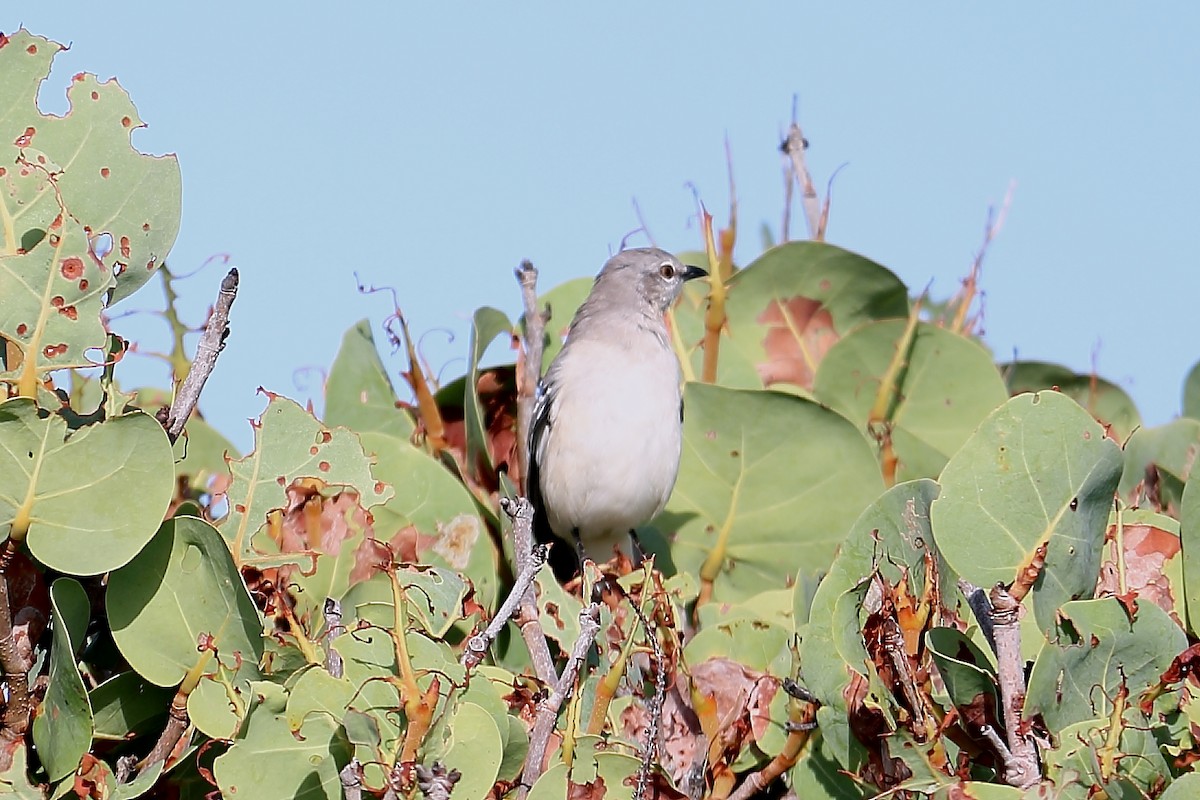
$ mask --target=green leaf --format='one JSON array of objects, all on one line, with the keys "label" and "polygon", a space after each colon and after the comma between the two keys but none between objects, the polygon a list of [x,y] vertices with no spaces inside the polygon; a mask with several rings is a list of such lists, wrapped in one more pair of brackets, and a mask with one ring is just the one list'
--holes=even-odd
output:
[{"label": "green leaf", "polygon": [[1200,773],[1187,773],[1174,780],[1160,797],[1160,800],[1190,800],[1200,795]]},{"label": "green leaf", "polygon": [[358,432],[370,431],[384,433],[403,439],[411,438],[415,427],[411,416],[398,405],[397,395],[377,350],[369,321],[364,319],[346,331],[325,385],[325,424],[331,427],[342,426]]},{"label": "green leaf", "polygon": [[456,769],[462,776],[454,786],[453,797],[457,800],[483,800],[489,793],[497,779],[503,756],[503,740],[495,722],[489,713],[474,703],[465,702],[459,704],[450,725],[451,737],[450,747],[441,760],[447,769]]},{"label": "green leaf", "polygon": [[318,715],[310,717],[296,735],[289,726],[286,711],[292,702],[282,688],[270,683],[259,682],[253,685],[254,702],[249,712],[244,731],[227,752],[215,759],[214,776],[224,799],[245,798],[255,800],[335,800],[343,796],[338,772],[350,759],[350,747],[338,725],[328,718]]},{"label": "green leaf", "polygon": [[[924,479],[898,484],[880,495],[856,520],[812,600],[807,633],[800,646],[802,681],[829,710],[820,721],[832,756],[845,766],[852,766],[852,750],[858,745],[850,733],[844,692],[854,674],[866,676],[867,653],[863,642],[861,608],[870,577],[877,570],[883,580],[896,585],[907,571],[910,591],[919,595],[926,592],[924,570],[912,568],[922,563],[934,539],[929,527],[930,507],[939,492],[936,482]],[[941,564],[939,571],[942,605],[953,610],[960,601],[953,571]]]},{"label": "green leaf", "polygon": [[114,787],[110,785],[111,793],[108,800],[133,800],[144,795],[154,787],[163,771],[164,762],[159,761],[141,772],[131,781]]},{"label": "green leaf", "polygon": [[143,413],[127,414],[84,429],[67,438],[67,424],[59,417],[41,412],[31,399],[15,398],[0,403],[0,530],[7,538],[14,522],[27,518],[29,526],[26,541],[36,559],[57,571],[75,575],[93,575],[124,566],[151,539],[173,496],[173,467],[169,442],[160,424]]},{"label": "green leaf", "polygon": [[293,401],[271,394],[269,404],[255,427],[255,451],[243,459],[229,463],[233,479],[227,495],[231,510],[220,528],[239,565],[254,564],[260,555],[253,544],[253,536],[266,524],[269,511],[286,507],[288,485],[300,478],[316,478],[328,485],[345,486],[355,489],[363,509],[370,509],[393,497],[393,490],[371,474],[373,459],[366,455],[358,438],[347,429],[328,429]]},{"label": "green leaf", "polygon": [[883,488],[876,460],[866,439],[844,418],[812,402],[789,395],[763,391],[742,391],[691,383],[685,389],[684,443],[679,478],[666,510],[653,525],[674,538],[670,555],[676,573],[697,573],[715,547],[723,550],[713,598],[727,603],[792,584],[796,563],[816,572],[826,564],[858,514]]},{"label": "green leaf", "polygon": [[[469,589],[459,573],[445,568],[411,566],[397,570],[396,576],[401,586],[406,589],[409,599],[408,610],[418,624],[433,638],[444,639],[454,624],[462,619],[463,603]],[[378,572],[368,580],[354,585],[340,598],[344,615],[354,613],[360,618],[389,628],[394,618],[393,594],[389,576]]]},{"label": "green leaf", "polygon": [[[538,308],[543,309],[549,306],[551,317],[545,328],[542,371],[542,375],[553,359],[561,349],[569,326],[576,312],[591,291],[594,281],[592,277],[580,277],[557,286],[538,297]],[[521,317],[520,324],[523,336],[525,332],[525,316]]]},{"label": "green leaf", "polygon": [[[922,477],[936,478],[949,458],[957,451],[986,416],[1005,401],[1007,393],[988,351],[975,341],[927,323],[919,323],[906,358],[907,365],[896,378],[895,401],[890,415],[892,444],[899,461],[896,479],[901,481]],[[820,364],[812,391],[817,399],[844,415],[865,432],[882,383],[905,336],[907,321],[898,319],[871,323],[856,329],[832,346]]]},{"label": "green leaf", "polygon": [[[16,242],[4,241],[2,250],[24,245],[39,231],[53,231],[53,220],[60,212],[58,196],[72,215],[97,234],[107,231],[113,238],[112,252],[104,259],[107,269],[123,264],[111,303],[118,302],[144,283],[167,256],[178,232],[181,204],[181,176],[175,155],[151,157],[138,152],[130,145],[131,132],[144,125],[124,90],[113,79],[100,83],[94,75],[77,73],[66,92],[71,109],[63,116],[44,116],[37,108],[37,92],[62,45],[20,30],[9,37],[8,46],[0,50],[0,74],[7,76],[0,90],[0,143],[0,163],[12,165],[23,162],[42,180],[34,192],[18,193],[19,205],[7,211],[13,217]],[[4,178],[15,181],[22,170],[9,167]],[[11,190],[0,195],[11,197]]]},{"label": "green leaf", "polygon": [[53,612],[53,639],[51,647],[49,680],[44,701],[33,723],[33,737],[40,758],[51,781],[55,782],[73,773],[90,747],[93,734],[93,719],[86,689],[77,667],[76,654],[83,640],[91,614],[90,600],[82,586],[72,578],[60,578],[52,584],[50,593]]},{"label": "green leaf", "polygon": [[416,534],[416,562],[425,565],[447,567],[463,574],[471,580],[477,592],[477,600],[486,608],[494,608],[498,589],[498,554],[469,491],[435,460],[408,442],[377,433],[367,433],[362,436],[363,446],[378,457],[373,473],[381,481],[398,488],[383,505],[373,509],[375,535],[380,541],[388,542],[401,532]]},{"label": "green leaf", "polygon": [[738,663],[757,671],[769,673],[781,678],[790,676],[790,659],[785,660],[781,670],[779,663],[781,654],[786,653],[794,628],[792,613],[793,592],[785,589],[765,592],[736,603],[710,603],[698,608],[699,630],[686,646],[684,653],[686,663],[696,665],[707,659],[735,654]]},{"label": "green leaf", "polygon": [[1187,647],[1187,637],[1162,609],[1152,603],[1138,602],[1136,618],[1132,620],[1123,605],[1115,598],[1068,602],[1059,610],[1059,620],[1035,661],[1030,677],[1024,708],[1025,719],[1041,713],[1050,731],[1058,731],[1078,722],[1110,716],[1118,690],[1123,684],[1134,698],[1155,684],[1174,658]]},{"label": "green leaf", "polygon": [[28,750],[24,743],[18,742],[13,749],[11,764],[8,769],[0,773],[0,790],[4,797],[14,800],[45,800],[46,795],[41,787],[30,782],[28,775]]},{"label": "green leaf", "polygon": [[1154,468],[1158,477],[1157,504],[1172,513],[1177,513],[1184,483],[1189,476],[1193,465],[1200,453],[1200,420],[1180,418],[1158,427],[1140,429],[1131,436],[1125,446],[1125,466],[1118,492],[1134,506],[1143,505],[1142,492],[1148,469]]},{"label": "green leaf", "polygon": [[1053,389],[1073,399],[1100,423],[1111,427],[1113,437],[1124,442],[1143,422],[1131,397],[1121,388],[1112,382],[1091,374],[1079,374],[1063,366],[1051,363],[1034,361],[1020,361],[1000,365],[1000,371],[1004,375],[1009,393],[1013,395]]},{"label": "green leaf", "polygon": [[489,345],[501,334],[509,334],[513,327],[506,315],[494,308],[484,307],[475,311],[470,337],[468,369],[464,402],[467,465],[473,465],[482,462],[490,464],[491,460],[487,444],[488,440],[484,412],[478,393],[481,360]]},{"label": "green leaf", "polygon": [[1086,412],[1070,399],[1054,392],[1016,396],[992,414],[941,472],[941,496],[932,505],[932,525],[937,545],[950,566],[970,583],[984,587],[1013,582],[1041,543],[1049,544],[1044,568],[1033,589],[1033,609],[1041,631],[1052,628],[1059,605],[1072,600],[1093,597],[1107,521],[1121,467],[1120,450]]},{"label": "green leaf", "polygon": [[133,561],[111,575],[105,602],[113,636],[123,655],[140,675],[160,686],[176,686],[202,656],[196,649],[201,636],[211,636],[223,663],[232,664],[238,654],[244,664],[255,668],[263,652],[261,619],[222,538],[207,522],[189,517],[179,517],[164,521],[157,535]]},{"label": "green leaf", "polygon": [[994,665],[986,653],[964,634],[956,629],[947,627],[934,627],[925,635],[931,655],[946,686],[946,690],[954,706],[965,707],[979,705],[986,708],[998,708],[995,671]]},{"label": "green leaf", "polygon": [[174,693],[173,689],[157,686],[147,681],[135,672],[129,671],[115,675],[92,689],[89,696],[94,716],[95,738],[100,739],[122,740],[148,732],[163,722]]},{"label": "green leaf", "polygon": [[[1149,797],[1154,787],[1171,774],[1152,729],[1152,722],[1135,710],[1129,710],[1122,720],[1122,728],[1114,741],[1110,741],[1110,720],[1106,718],[1087,719],[1055,731],[1058,747],[1045,751],[1046,777],[1069,790],[1063,796],[1083,798],[1101,796],[1114,800]],[[1106,776],[1101,765],[1102,752],[1110,748],[1114,751],[1113,774]],[[1139,789],[1125,793],[1128,782],[1134,784]],[[1107,790],[1099,796],[1098,789]]]},{"label": "green leaf", "polygon": [[596,736],[582,736],[577,739],[575,757],[570,767],[561,762],[555,763],[538,778],[528,796],[528,800],[559,800],[572,795],[569,785],[589,787],[582,791],[574,790],[574,796],[604,798],[608,800],[631,800],[639,763],[638,759],[620,753],[604,750],[606,743]]},{"label": "green leaf", "polygon": [[1184,596],[1186,605],[1188,628],[1194,635],[1200,628],[1200,471],[1194,470],[1189,477],[1182,496],[1180,522],[1180,534],[1183,563]]},{"label": "green leaf", "polygon": [[[778,387],[786,390],[809,389],[824,354],[839,338],[866,321],[908,317],[907,288],[892,272],[868,259],[829,244],[805,241],[786,243],[772,249],[735,274],[729,283],[726,308],[729,336],[721,336],[717,380],[722,385],[739,388]],[[704,306],[690,294],[680,303],[675,316],[683,342],[693,345],[703,339]],[[704,354],[698,346],[693,352],[693,360],[698,374]]]},{"label": "green leaf", "polygon": [[176,443],[176,476],[187,480],[189,485],[195,492],[208,493],[214,476],[227,474],[227,457],[237,459],[241,455],[236,447],[221,433],[199,416],[193,415],[186,424],[184,434]]}]

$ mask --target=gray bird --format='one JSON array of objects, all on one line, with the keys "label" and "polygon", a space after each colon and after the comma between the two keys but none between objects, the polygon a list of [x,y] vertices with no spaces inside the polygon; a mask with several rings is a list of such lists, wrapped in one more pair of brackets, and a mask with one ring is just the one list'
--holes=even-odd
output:
[{"label": "gray bird", "polygon": [[540,383],[529,434],[530,461],[527,488],[535,513],[535,531],[542,542],[550,532],[574,544],[581,554],[603,562],[612,557],[616,546],[629,555],[633,530],[662,512],[676,481],[681,451],[682,398],[680,369],[663,315],[678,297],[686,280],[708,275],[703,269],[687,265],[656,247],[624,250],[607,261],[569,327],[566,342]]}]

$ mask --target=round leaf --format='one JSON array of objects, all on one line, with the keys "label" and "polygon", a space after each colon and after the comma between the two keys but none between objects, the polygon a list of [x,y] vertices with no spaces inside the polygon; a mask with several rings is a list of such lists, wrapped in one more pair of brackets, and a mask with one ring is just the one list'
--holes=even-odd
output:
[{"label": "round leaf", "polygon": [[28,520],[27,542],[31,552],[42,563],[58,571],[75,575],[92,575],[116,569],[127,563],[152,538],[172,498],[174,468],[168,439],[160,424],[142,412],[124,415],[88,427],[67,438],[67,424],[57,415],[44,415],[30,399],[15,398],[0,403],[0,503],[0,532],[7,534],[15,521]]},{"label": "round leaf", "polygon": [[450,747],[440,761],[449,769],[457,769],[462,777],[454,787],[453,795],[456,800],[483,800],[489,793],[497,778],[503,755],[503,740],[491,715],[480,706],[468,702],[459,704],[450,725],[452,740]]},{"label": "round leaf", "polygon": [[1123,389],[1109,381],[1091,374],[1078,374],[1065,367],[1051,363],[1032,361],[1021,361],[1000,365],[1010,395],[1054,389],[1075,400],[1103,425],[1110,426],[1115,438],[1124,442],[1142,423],[1140,415],[1133,401]]},{"label": "round leaf", "polygon": [[1094,595],[1106,525],[1122,463],[1120,450],[1086,412],[1070,399],[1054,392],[1018,395],[994,412],[942,470],[940,498],[932,504],[932,525],[938,548],[952,568],[971,583],[984,587],[1013,582],[1041,543],[1049,543],[1045,566],[1033,590],[1033,607],[1040,628],[1045,632],[1053,625],[1056,611],[1065,602]]},{"label": "round leaf", "polygon": [[239,653],[244,664],[257,665],[263,651],[261,618],[221,537],[207,522],[189,517],[176,517],[163,523],[157,535],[132,562],[112,574],[105,601],[113,636],[121,652],[138,673],[159,686],[176,686],[201,657],[196,648],[202,635],[211,636],[223,662],[231,664]]},{"label": "round leaf", "polygon": [[679,477],[666,511],[654,523],[659,530],[675,534],[670,553],[676,572],[697,573],[715,548],[722,549],[714,597],[722,601],[735,601],[768,590],[789,587],[799,565],[816,572],[829,563],[835,549],[859,513],[883,488],[876,460],[866,439],[845,418],[812,402],[790,395],[765,391],[743,391],[690,383],[685,392],[684,444]]},{"label": "round leaf", "polygon": [[53,639],[51,647],[49,680],[44,701],[33,723],[33,736],[39,755],[51,781],[57,781],[73,773],[90,746],[93,734],[93,716],[86,689],[77,667],[76,652],[83,641],[92,607],[85,591],[76,580],[60,577],[51,587],[51,600],[53,611]]},{"label": "round leaf", "polygon": [[364,319],[346,331],[325,385],[325,424],[332,427],[343,426],[357,432],[376,431],[407,439],[415,429],[412,418],[397,406],[398,398],[376,348],[369,321]]}]

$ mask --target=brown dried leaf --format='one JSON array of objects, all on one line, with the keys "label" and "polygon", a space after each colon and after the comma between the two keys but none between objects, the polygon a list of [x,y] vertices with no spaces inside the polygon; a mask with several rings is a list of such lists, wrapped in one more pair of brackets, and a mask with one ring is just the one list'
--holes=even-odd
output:
[{"label": "brown dried leaf", "polygon": [[763,345],[767,360],[756,367],[765,387],[781,383],[789,383],[811,390],[817,366],[831,347],[840,337],[834,328],[832,316],[819,301],[801,296],[796,296],[783,300],[772,300],[756,321],[768,328]]}]

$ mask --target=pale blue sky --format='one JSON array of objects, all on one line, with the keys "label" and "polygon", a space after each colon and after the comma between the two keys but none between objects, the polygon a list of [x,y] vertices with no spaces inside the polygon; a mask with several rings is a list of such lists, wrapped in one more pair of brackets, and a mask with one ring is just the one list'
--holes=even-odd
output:
[{"label": "pale blue sky", "polygon": [[[838,165],[829,240],[886,264],[915,288],[932,281],[935,296],[953,293],[980,243],[986,212],[1017,181],[1011,212],[985,266],[986,340],[1002,360],[1014,352],[1087,370],[1095,349],[1100,372],[1129,390],[1151,425],[1175,416],[1185,370],[1199,357],[1196,236],[1200,205],[1200,4],[913,4],[705,3],[339,4],[41,2],[0,10],[0,31],[20,26],[70,45],[43,91],[43,107],[61,113],[68,76],[82,70],[120,79],[150,127],[134,136],[145,151],[179,153],[184,185],[184,222],[169,263],[182,273],[218,253],[230,253],[243,278],[230,341],[201,404],[212,420],[244,447],[251,438],[244,420],[262,411],[257,385],[303,399],[319,392],[319,374],[296,383],[296,369],[328,367],[344,329],[365,315],[378,323],[391,308],[386,298],[358,296],[352,272],[371,283],[395,285],[414,330],[451,329],[458,339],[428,335],[424,350],[449,378],[463,371],[468,316],[480,304],[520,312],[512,269],[526,256],[540,266],[544,287],[596,270],[636,222],[630,199],[636,197],[660,246],[695,249],[691,181],[720,221],[728,209],[723,141],[728,134],[734,157],[743,233],[737,256],[744,263],[759,253],[759,223],[778,229],[783,197],[777,142],[797,93],[814,175],[821,186]],[[214,268],[183,285],[194,318],[210,303],[223,270]]]}]

